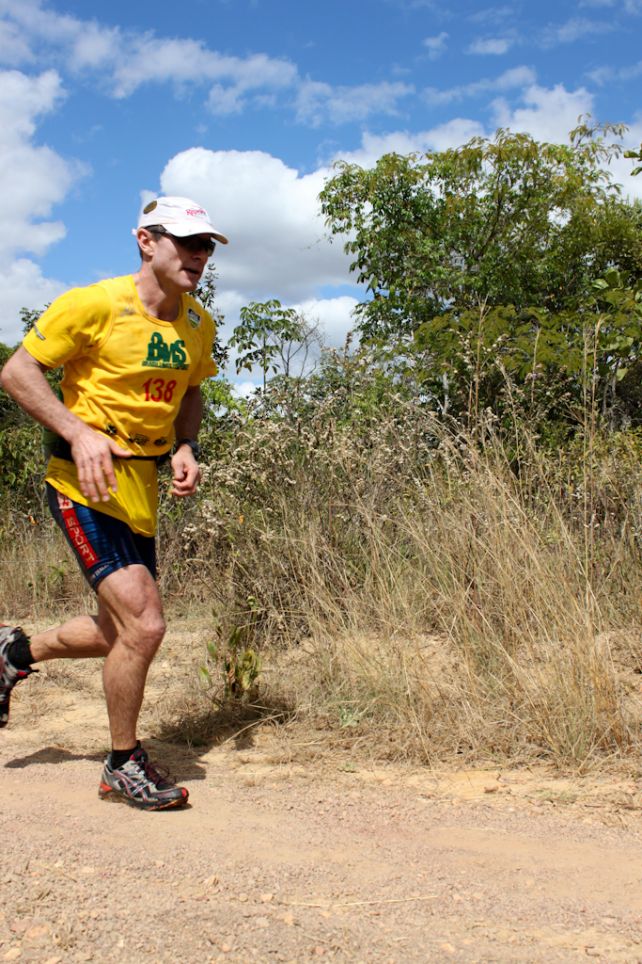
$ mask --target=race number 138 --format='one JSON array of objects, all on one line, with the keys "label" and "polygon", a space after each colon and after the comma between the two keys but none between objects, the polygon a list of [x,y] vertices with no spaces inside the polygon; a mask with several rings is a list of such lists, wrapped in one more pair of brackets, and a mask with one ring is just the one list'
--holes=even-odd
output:
[{"label": "race number 138", "polygon": [[155,402],[171,402],[177,384],[176,380],[172,380],[166,381],[161,378],[149,378],[143,385],[145,392],[145,400]]}]

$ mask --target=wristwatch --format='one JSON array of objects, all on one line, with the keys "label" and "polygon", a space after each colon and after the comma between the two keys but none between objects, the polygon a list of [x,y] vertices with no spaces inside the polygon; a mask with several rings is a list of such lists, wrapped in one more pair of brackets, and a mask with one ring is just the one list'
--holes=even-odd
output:
[{"label": "wristwatch", "polygon": [[177,451],[179,447],[185,444],[191,448],[193,454],[196,461],[199,461],[201,453],[200,447],[197,441],[193,439],[187,438],[182,438],[177,440],[175,444],[175,451]]}]

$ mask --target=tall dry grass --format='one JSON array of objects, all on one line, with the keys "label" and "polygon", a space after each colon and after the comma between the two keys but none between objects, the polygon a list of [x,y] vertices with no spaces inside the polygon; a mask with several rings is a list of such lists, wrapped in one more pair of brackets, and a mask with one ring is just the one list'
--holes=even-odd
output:
[{"label": "tall dry grass", "polygon": [[0,526],[0,621],[20,623],[36,620],[63,618],[66,613],[92,610],[94,600],[56,525],[45,517],[37,519],[32,514],[12,512],[6,518],[4,526]]},{"label": "tall dry grass", "polygon": [[642,579],[639,552],[642,525],[639,445],[627,436],[594,443],[588,455],[582,441],[562,455],[542,452],[524,428],[506,442],[489,427],[482,435],[448,430],[433,418],[410,407],[360,433],[326,424],[293,439],[282,426],[237,433],[233,459],[210,469],[197,515],[168,541],[165,552],[178,558],[193,588],[198,585],[218,615],[220,645],[233,627],[243,626],[252,646],[280,648],[279,671],[268,677],[281,695],[293,696],[303,714],[378,755],[406,756],[427,761],[464,756],[470,760],[545,759],[577,767],[639,748],[639,706],[635,699]]},{"label": "tall dry grass", "polygon": [[[445,427],[417,406],[401,404],[395,412],[362,426],[344,426],[322,416],[306,425],[270,420],[239,423],[228,448],[206,466],[200,497],[190,506],[164,504],[161,549],[161,586],[175,613],[199,606],[212,612],[212,638],[222,653],[232,635],[263,654],[262,694],[296,708],[299,718],[328,736],[374,757],[435,761],[520,762],[541,759],[581,769],[611,757],[636,759],[640,749],[639,667],[642,526],[640,448],[635,436],[593,438],[561,453],[542,450],[523,427],[508,438],[488,425],[471,433]],[[1,542],[0,597],[25,612],[70,605],[83,593],[73,575],[58,570],[66,551],[46,525]]]}]

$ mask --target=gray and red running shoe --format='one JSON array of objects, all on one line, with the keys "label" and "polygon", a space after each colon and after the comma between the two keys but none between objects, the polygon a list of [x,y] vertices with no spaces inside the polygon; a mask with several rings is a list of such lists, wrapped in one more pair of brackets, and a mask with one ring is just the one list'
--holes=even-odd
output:
[{"label": "gray and red running shoe", "polygon": [[102,799],[109,798],[121,799],[135,807],[146,810],[162,810],[184,806],[188,800],[188,789],[179,787],[171,780],[166,772],[150,763],[146,752],[139,743],[127,762],[119,768],[111,768],[109,756],[105,762],[102,778],[99,787],[99,795]]},{"label": "gray and red running shoe", "polygon": [[11,693],[15,685],[37,671],[31,668],[19,669],[13,666],[8,657],[8,650],[11,644],[22,639],[28,641],[28,639],[20,627],[13,627],[0,623],[0,729],[8,724]]}]

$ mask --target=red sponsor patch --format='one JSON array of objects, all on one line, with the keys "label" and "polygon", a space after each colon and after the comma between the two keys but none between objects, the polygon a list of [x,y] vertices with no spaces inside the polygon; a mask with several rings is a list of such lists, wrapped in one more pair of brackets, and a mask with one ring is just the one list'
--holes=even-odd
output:
[{"label": "red sponsor patch", "polygon": [[84,530],[81,525],[76,514],[73,504],[68,498],[59,494],[58,497],[58,503],[67,532],[83,563],[88,570],[99,561],[95,552],[88,540]]}]

